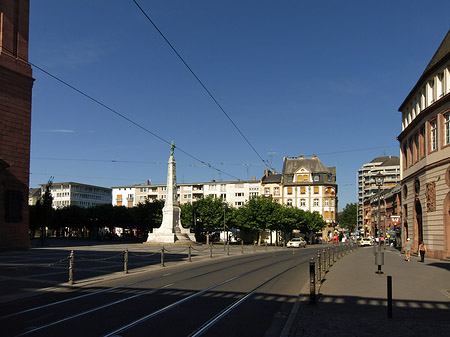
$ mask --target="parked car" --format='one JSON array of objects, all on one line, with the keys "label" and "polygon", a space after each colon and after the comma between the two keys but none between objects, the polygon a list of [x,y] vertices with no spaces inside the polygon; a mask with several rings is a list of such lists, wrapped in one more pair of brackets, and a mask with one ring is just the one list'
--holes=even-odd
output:
[{"label": "parked car", "polygon": [[305,248],[307,244],[305,240],[302,238],[292,238],[287,244],[287,248],[298,248],[302,247]]},{"label": "parked car", "polygon": [[372,246],[373,244],[372,240],[368,238],[362,238],[360,242],[360,246]]}]

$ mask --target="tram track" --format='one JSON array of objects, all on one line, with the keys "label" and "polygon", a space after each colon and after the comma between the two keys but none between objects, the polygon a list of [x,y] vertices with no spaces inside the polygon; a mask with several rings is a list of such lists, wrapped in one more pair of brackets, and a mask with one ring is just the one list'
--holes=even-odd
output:
[{"label": "tram track", "polygon": [[[294,260],[294,265],[287,267],[283,267],[281,271],[268,278],[265,278],[250,290],[239,294],[239,298],[223,308],[206,322],[202,322],[197,330],[191,336],[199,336],[231,312],[260,289],[281,275],[305,263],[309,260],[295,261],[297,256],[284,252],[277,252],[273,254],[237,258],[194,267],[160,275],[149,277],[133,282],[103,289],[66,299],[45,304],[0,317],[0,322],[5,319],[32,313],[37,314],[42,310],[44,318],[49,316],[45,315],[46,310],[57,309],[59,305],[65,308],[69,305],[76,307],[79,303],[82,307],[91,305],[91,303],[80,304],[80,302],[89,299],[94,305],[88,309],[70,314],[64,317],[29,327],[24,327],[26,331],[15,332],[14,336],[35,335],[57,336],[51,332],[48,334],[44,332],[53,327],[60,325],[66,325],[70,321],[76,321],[85,316],[91,317],[99,312],[119,312],[126,302],[134,302],[140,298],[147,298],[153,295],[163,296],[162,291],[169,288],[184,289],[184,284],[191,284],[199,280],[214,279],[218,274],[227,276],[240,268],[244,268],[245,272],[240,272],[236,275],[213,283],[199,291],[185,291],[185,296],[164,305],[156,306],[151,312],[141,316],[137,319],[129,320],[109,333],[101,335],[112,336],[133,329],[158,316],[166,313],[175,308],[179,308],[194,300],[230,283],[238,284],[242,280],[261,273],[283,263],[290,263]],[[116,296],[128,293],[132,294],[119,299],[100,305],[95,305],[97,297],[112,293]],[[250,269],[244,266],[251,264],[257,265],[262,262],[266,262],[261,265]],[[159,287],[149,285],[156,282],[163,282]],[[127,304],[132,307],[138,304]],[[197,273],[205,268],[206,271]],[[140,287],[147,290],[139,289],[134,287]],[[271,263],[266,263],[272,259]]]}]

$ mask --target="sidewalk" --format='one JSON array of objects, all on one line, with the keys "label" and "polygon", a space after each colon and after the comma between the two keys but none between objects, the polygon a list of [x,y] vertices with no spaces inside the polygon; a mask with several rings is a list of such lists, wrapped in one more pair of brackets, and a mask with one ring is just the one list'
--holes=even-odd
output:
[{"label": "sidewalk", "polygon": [[[386,248],[382,275],[377,275],[373,247],[359,249],[335,262],[327,274],[319,292],[316,305],[309,304],[309,282],[303,289],[297,312],[289,334],[291,337],[308,336],[372,336],[379,333],[397,336],[450,336],[450,261],[433,260],[425,258],[425,263],[418,262],[418,257],[412,257],[410,263],[394,248]],[[393,318],[388,318],[387,303],[387,276],[392,276]]]}]

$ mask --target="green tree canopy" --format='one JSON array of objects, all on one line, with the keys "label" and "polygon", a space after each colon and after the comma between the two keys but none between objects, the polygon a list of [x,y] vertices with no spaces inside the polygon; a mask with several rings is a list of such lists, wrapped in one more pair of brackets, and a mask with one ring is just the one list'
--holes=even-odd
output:
[{"label": "green tree canopy", "polygon": [[338,219],[339,225],[340,227],[348,229],[351,233],[355,229],[357,222],[357,204],[355,203],[350,203],[352,204],[347,204],[342,212],[338,215]]}]

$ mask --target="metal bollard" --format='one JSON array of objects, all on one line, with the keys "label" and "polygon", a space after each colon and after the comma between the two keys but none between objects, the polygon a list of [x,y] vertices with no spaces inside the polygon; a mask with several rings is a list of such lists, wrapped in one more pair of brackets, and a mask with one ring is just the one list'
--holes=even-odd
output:
[{"label": "metal bollard", "polygon": [[212,243],[210,243],[210,258],[214,257],[213,256],[212,249]]},{"label": "metal bollard", "polygon": [[332,250],[333,258],[333,265],[336,261],[336,257],[335,250],[336,252],[336,248],[333,244]]},{"label": "metal bollard", "polygon": [[321,274],[321,256],[320,251],[318,251],[317,256],[317,280],[320,285],[322,279]]},{"label": "metal bollard", "polygon": [[124,253],[124,270],[125,274],[128,274],[128,257],[129,257],[128,253],[128,249],[127,247]]},{"label": "metal bollard", "polygon": [[253,247],[254,245],[254,252],[256,252],[256,243],[255,241]]},{"label": "metal bollard", "polygon": [[230,245],[228,241],[227,246],[227,255],[230,255]]},{"label": "metal bollard", "polygon": [[73,250],[72,250],[69,256],[69,282],[72,286],[74,283],[74,254]]},{"label": "metal bollard", "polygon": [[267,242],[265,242],[265,249],[267,252]]},{"label": "metal bollard", "polygon": [[388,312],[388,318],[392,318],[392,276],[387,276],[387,294]]},{"label": "metal bollard", "polygon": [[242,239],[241,244],[241,254],[244,254],[244,242]]},{"label": "metal bollard", "polygon": [[165,267],[164,258],[164,246],[161,250],[161,266],[164,267]]},{"label": "metal bollard", "polygon": [[192,249],[191,245],[189,245],[188,256],[189,262],[192,262],[191,253],[191,249]]},{"label": "metal bollard", "polygon": [[311,304],[315,304],[316,302],[315,277],[316,279],[315,270],[315,263],[312,257],[311,260],[309,264],[310,266],[310,298],[309,303]]},{"label": "metal bollard", "polygon": [[328,252],[327,254],[328,262],[328,270],[330,269],[331,265],[331,255],[330,248],[327,248]]},{"label": "metal bollard", "polygon": [[324,277],[326,272],[327,272],[326,267],[326,251],[324,247],[322,250],[322,269]]}]

